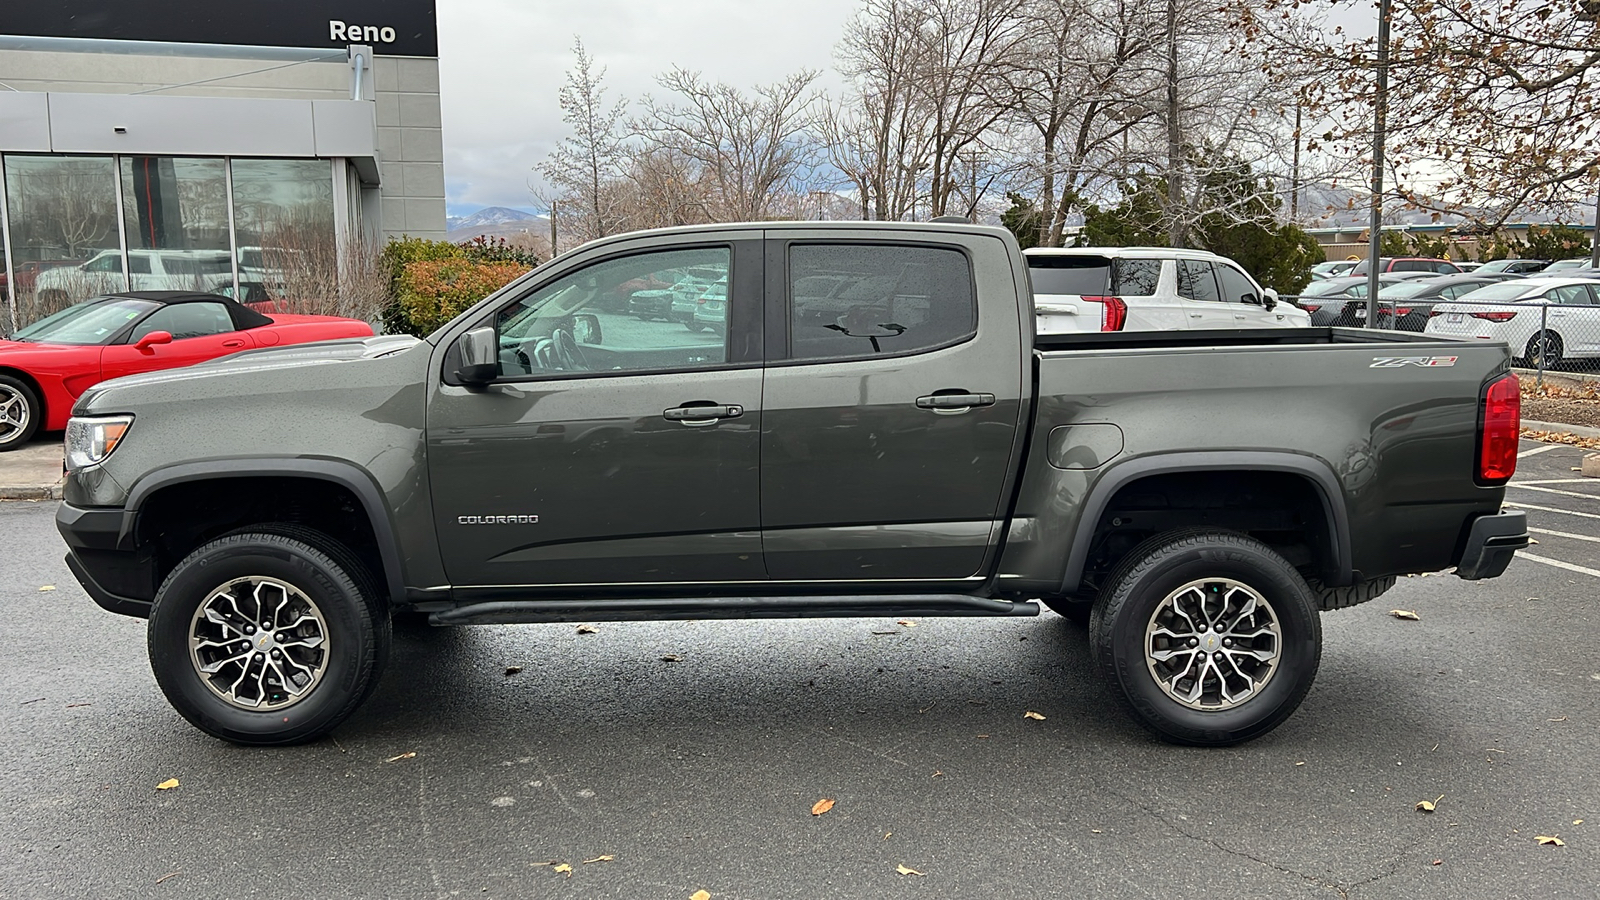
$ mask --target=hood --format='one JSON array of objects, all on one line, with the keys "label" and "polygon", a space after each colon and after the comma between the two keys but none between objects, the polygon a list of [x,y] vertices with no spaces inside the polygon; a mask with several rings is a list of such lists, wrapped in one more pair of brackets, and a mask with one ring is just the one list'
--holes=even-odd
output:
[{"label": "hood", "polygon": [[319,365],[332,365],[376,358],[404,351],[421,343],[420,339],[410,335],[387,335],[364,338],[337,340],[245,351],[186,367],[117,378],[97,385],[84,395],[83,401],[88,402],[90,395],[121,387],[146,386],[201,379],[218,376],[269,371]]}]

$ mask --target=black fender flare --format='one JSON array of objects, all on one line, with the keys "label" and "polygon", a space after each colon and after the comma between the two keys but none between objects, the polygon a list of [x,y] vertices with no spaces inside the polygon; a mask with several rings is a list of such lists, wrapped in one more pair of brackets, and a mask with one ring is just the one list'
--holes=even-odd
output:
[{"label": "black fender flare", "polygon": [[1168,453],[1136,458],[1112,466],[1095,483],[1085,501],[1068,555],[1061,588],[1062,594],[1069,595],[1079,590],[1096,528],[1112,499],[1121,488],[1139,479],[1153,475],[1192,472],[1229,471],[1261,471],[1290,473],[1305,477],[1318,491],[1333,544],[1334,578],[1328,583],[1336,585],[1349,584],[1353,577],[1350,531],[1344,492],[1333,469],[1320,459],[1291,453],[1267,451],[1197,451]]},{"label": "black fender flare", "polygon": [[349,489],[361,504],[371,525],[384,570],[382,574],[390,603],[401,603],[405,596],[402,556],[393,525],[392,511],[377,483],[367,471],[346,460],[308,457],[245,457],[186,462],[155,469],[139,480],[131,490],[126,501],[117,546],[121,549],[134,550],[138,514],[142,503],[158,491],[177,484],[222,478],[289,477],[327,481]]}]

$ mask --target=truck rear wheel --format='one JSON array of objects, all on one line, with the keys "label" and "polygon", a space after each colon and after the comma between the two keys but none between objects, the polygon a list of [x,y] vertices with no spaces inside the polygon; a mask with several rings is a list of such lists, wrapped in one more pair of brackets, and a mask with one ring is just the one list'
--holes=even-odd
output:
[{"label": "truck rear wheel", "polygon": [[1164,739],[1181,745],[1222,746],[1244,742],[1273,730],[1293,713],[1312,686],[1320,660],[1321,634],[1316,602],[1304,580],[1289,563],[1260,541],[1234,532],[1206,529],[1158,534],[1135,548],[1114,570],[1092,611],[1089,630],[1090,648],[1098,668],[1115,684],[1137,720]]},{"label": "truck rear wheel", "polygon": [[390,639],[387,615],[364,573],[350,570],[352,555],[337,545],[322,548],[307,540],[315,532],[291,536],[266,529],[220,537],[193,551],[168,574],[152,605],[147,634],[152,670],[168,700],[189,723],[218,738],[247,745],[282,745],[310,741],[332,730],[360,706],[379,676]]}]

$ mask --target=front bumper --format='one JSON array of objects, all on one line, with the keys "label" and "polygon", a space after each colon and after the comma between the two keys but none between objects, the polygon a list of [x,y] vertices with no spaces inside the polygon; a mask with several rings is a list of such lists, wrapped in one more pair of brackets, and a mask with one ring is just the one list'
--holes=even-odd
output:
[{"label": "front bumper", "polygon": [[146,619],[155,593],[153,559],[132,547],[125,528],[125,511],[119,508],[80,508],[64,502],[57,510],[56,524],[69,548],[66,563],[83,588],[98,605],[111,612]]},{"label": "front bumper", "polygon": [[1521,511],[1502,511],[1496,514],[1482,516],[1473,521],[1461,560],[1456,569],[1457,576],[1466,580],[1478,580],[1496,577],[1503,573],[1518,550],[1528,547],[1530,542],[1525,513]]}]

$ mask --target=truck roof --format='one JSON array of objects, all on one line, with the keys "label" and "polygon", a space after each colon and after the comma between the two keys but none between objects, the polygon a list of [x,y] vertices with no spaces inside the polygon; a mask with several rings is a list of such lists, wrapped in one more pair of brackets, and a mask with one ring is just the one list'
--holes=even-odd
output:
[{"label": "truck roof", "polygon": [[1129,247],[1030,248],[1024,251],[1024,256],[1096,256],[1114,258],[1186,258],[1212,260],[1223,259],[1220,255],[1204,250],[1141,246]]}]

